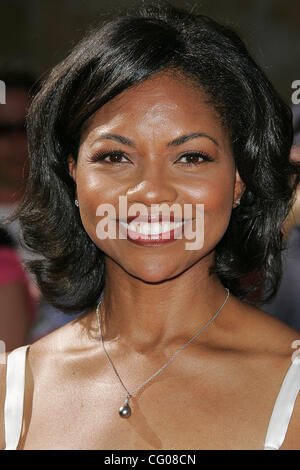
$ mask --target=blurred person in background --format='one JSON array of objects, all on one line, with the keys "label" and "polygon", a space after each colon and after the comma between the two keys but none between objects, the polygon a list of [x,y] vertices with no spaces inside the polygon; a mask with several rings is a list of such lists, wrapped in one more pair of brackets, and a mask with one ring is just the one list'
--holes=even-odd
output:
[{"label": "blurred person in background", "polygon": [[16,249],[16,245],[13,239],[5,228],[0,227],[0,339],[4,344],[6,351],[10,351],[25,344],[28,340],[29,331],[37,316],[37,300],[32,291],[28,275],[23,266],[19,255]]},{"label": "blurred person in background", "polygon": [[[294,138],[293,145],[291,151],[291,160],[298,162],[300,162],[300,105],[296,105],[292,108],[293,114]],[[284,225],[284,229],[286,238],[288,238],[292,231],[300,222],[300,187],[299,185],[297,192],[295,201],[291,212],[287,218]]]},{"label": "blurred person in background", "polygon": [[[25,120],[30,101],[38,86],[36,79],[31,73],[20,70],[9,64],[0,68],[0,79],[6,84],[6,104],[0,104],[0,223],[14,210],[21,200],[25,190],[28,174],[28,152]],[[26,270],[30,285],[30,290],[38,303],[38,314],[35,324],[31,323],[31,329],[29,333],[29,340],[33,342],[48,333],[70,321],[72,317],[67,317],[44,300],[36,284],[34,276]],[[23,247],[19,221],[16,220],[4,226],[15,243],[15,249],[22,261],[38,257]],[[0,308],[3,320],[9,316],[5,314],[4,303]],[[20,323],[20,336],[23,337],[23,328]],[[0,340],[2,335],[0,329]]]},{"label": "blurred person in background", "polygon": [[[269,303],[262,307],[265,311],[273,315],[294,328],[300,331],[300,187],[299,185],[293,207],[284,224],[284,232],[287,243],[286,250],[283,251],[283,275],[279,290],[274,299]],[[300,162],[300,105],[293,106],[293,114],[294,136],[293,146],[291,150],[291,160]]]},{"label": "blurred person in background", "polygon": [[[27,144],[27,139],[25,127],[25,118],[30,101],[29,90],[34,86],[34,78],[29,74],[12,70],[7,70],[0,70],[0,77],[4,82],[6,86],[6,104],[0,104],[0,218],[2,219],[8,215],[17,205],[21,199],[25,189],[28,171],[27,162],[28,157]],[[6,227],[7,229],[16,242],[19,251],[23,251],[19,241],[20,230],[18,221],[15,221]]]}]

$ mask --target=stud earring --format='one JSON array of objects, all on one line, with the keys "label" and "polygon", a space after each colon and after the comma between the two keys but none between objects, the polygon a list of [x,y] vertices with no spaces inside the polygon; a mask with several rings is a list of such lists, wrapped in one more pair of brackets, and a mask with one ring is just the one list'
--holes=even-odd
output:
[{"label": "stud earring", "polygon": [[77,199],[75,199],[75,204],[78,208],[79,207],[79,203]]}]

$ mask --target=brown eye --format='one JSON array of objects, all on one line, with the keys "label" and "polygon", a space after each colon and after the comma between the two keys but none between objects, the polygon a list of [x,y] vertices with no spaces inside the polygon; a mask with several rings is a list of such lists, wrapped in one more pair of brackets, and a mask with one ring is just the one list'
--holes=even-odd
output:
[{"label": "brown eye", "polygon": [[109,158],[111,163],[120,163],[123,157],[122,155],[118,154],[114,155],[114,154],[110,155],[107,157]]},{"label": "brown eye", "polygon": [[[123,152],[117,151],[111,151],[113,152],[108,152],[98,153],[92,157],[92,161],[104,161],[105,163],[112,164],[118,164],[128,162],[128,159],[124,156]],[[122,161],[122,158],[125,158],[125,161]]]},{"label": "brown eye", "polygon": [[[178,161],[185,164],[187,166],[195,166],[200,164],[204,161],[213,161],[211,157],[210,158],[207,154],[200,152],[190,152],[181,156],[179,160]],[[182,162],[181,159],[183,159],[184,157],[187,161],[186,162]]]}]

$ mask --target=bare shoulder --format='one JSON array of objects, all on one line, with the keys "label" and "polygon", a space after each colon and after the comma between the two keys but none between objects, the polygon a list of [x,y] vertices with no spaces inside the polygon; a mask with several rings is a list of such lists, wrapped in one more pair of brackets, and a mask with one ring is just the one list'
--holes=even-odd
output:
[{"label": "bare shoulder", "polygon": [[[263,383],[265,383],[265,393],[273,407],[287,373],[292,366],[296,366],[296,376],[298,376],[298,389],[300,389],[300,332],[274,317],[270,314],[265,312],[261,309],[234,299],[235,308],[239,310],[241,333],[240,339],[247,351],[253,351],[252,358],[252,362]],[[294,402],[293,412],[290,421],[285,439],[281,449],[300,450],[300,392]]]},{"label": "bare shoulder", "polygon": [[[296,385],[298,388],[298,394],[296,399],[294,403],[294,407],[292,413],[288,428],[284,442],[281,448],[283,450],[300,450],[300,389],[300,349],[298,350],[299,354],[294,359],[294,366],[296,369],[296,375],[295,379],[296,381]],[[289,406],[293,406],[292,402]],[[297,351],[295,355],[296,356]]]},{"label": "bare shoulder", "polygon": [[[41,338],[41,339],[30,345],[26,359],[26,387],[28,383],[27,376],[28,376],[27,372],[33,364],[43,367],[48,360],[56,354],[57,355],[63,348],[65,351],[70,343],[70,335],[72,330],[68,324],[66,326],[51,333]],[[4,438],[4,408],[6,396],[7,378],[7,366],[8,356],[10,353],[6,352],[0,354],[0,448],[5,447]]]},{"label": "bare shoulder", "polygon": [[50,361],[53,359],[59,359],[60,356],[64,356],[75,349],[76,345],[80,347],[85,338],[86,330],[85,332],[81,326],[80,317],[74,320],[70,320],[70,322],[46,335],[30,345],[28,356],[28,360],[31,365],[39,366],[43,367],[45,365],[45,361]]},{"label": "bare shoulder", "polygon": [[70,363],[81,362],[79,361],[88,356],[89,350],[94,347],[94,342],[90,340],[95,337],[93,328],[91,324],[91,315],[86,313],[54,331],[32,344],[29,349],[27,357],[28,369],[29,369],[34,381],[38,380],[41,375],[56,373],[56,374],[63,373],[68,369]]},{"label": "bare shoulder", "polygon": [[247,303],[241,301],[232,296],[232,308],[237,321],[237,326],[241,332],[237,337],[242,338],[245,345],[255,350],[268,352],[275,355],[284,356],[291,358],[295,348],[300,344],[300,332],[268,313],[259,308]]}]

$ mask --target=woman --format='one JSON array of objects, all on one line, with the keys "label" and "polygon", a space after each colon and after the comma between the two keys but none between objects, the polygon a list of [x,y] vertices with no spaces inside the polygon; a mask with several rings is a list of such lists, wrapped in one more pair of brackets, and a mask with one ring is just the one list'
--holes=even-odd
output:
[{"label": "woman", "polygon": [[[54,68],[33,101],[28,120],[30,151],[30,176],[26,196],[18,211],[27,245],[45,256],[45,260],[29,263],[43,294],[54,306],[68,313],[84,311],[82,316],[30,346],[16,357],[20,370],[18,390],[23,390],[22,371],[26,368],[23,423],[11,397],[11,372],[17,365],[10,362],[5,407],[10,430],[2,438],[2,447],[24,449],[232,449],[299,448],[300,402],[290,396],[289,403],[294,410],[287,433],[277,420],[267,431],[274,404],[289,369],[288,392],[295,392],[299,383],[299,367],[291,359],[298,333],[245,300],[250,292],[256,292],[267,277],[271,282],[270,298],[276,291],[281,274],[280,253],[282,246],[281,226],[291,206],[296,183],[291,185],[291,174],[297,170],[288,160],[292,137],[291,113],[252,59],[235,33],[207,18],[170,7],[148,7],[105,24],[85,37],[64,61]],[[172,226],[157,226],[157,205],[193,208],[176,223],[188,229],[180,238],[172,237]],[[204,207],[204,237],[195,250],[186,247],[192,229],[197,236],[203,227],[200,209]],[[130,209],[137,204],[153,217],[136,224]],[[254,270],[258,273],[250,286],[244,283]],[[105,239],[101,224],[108,221],[109,237]],[[167,230],[167,242],[160,233],[153,235],[156,229]],[[150,229],[152,236],[140,234]]]}]

